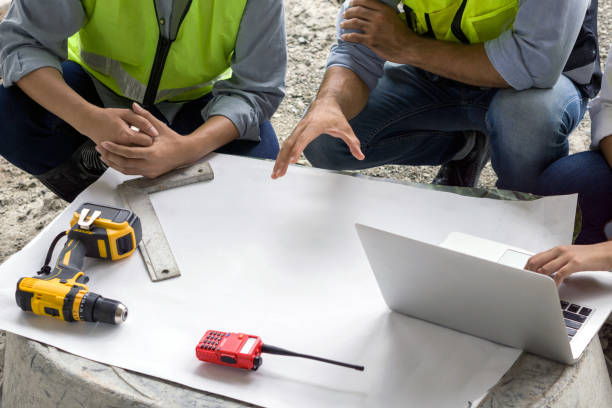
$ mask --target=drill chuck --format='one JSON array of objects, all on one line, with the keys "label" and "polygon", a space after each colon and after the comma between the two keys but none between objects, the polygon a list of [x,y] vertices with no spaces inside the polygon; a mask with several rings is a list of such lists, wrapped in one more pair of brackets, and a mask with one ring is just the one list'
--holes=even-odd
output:
[{"label": "drill chuck", "polygon": [[92,322],[100,322],[117,325],[123,323],[127,318],[128,310],[126,306],[120,302],[115,300],[105,298],[93,292],[89,292],[84,295],[79,308],[79,314],[82,320]]}]

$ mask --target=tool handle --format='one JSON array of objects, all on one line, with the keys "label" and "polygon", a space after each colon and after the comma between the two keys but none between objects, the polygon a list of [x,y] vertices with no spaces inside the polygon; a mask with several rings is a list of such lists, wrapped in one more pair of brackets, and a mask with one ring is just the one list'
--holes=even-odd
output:
[{"label": "tool handle", "polygon": [[81,241],[73,239],[69,239],[62,249],[58,257],[56,265],[54,269],[48,277],[42,279],[46,280],[59,278],[61,280],[69,280],[73,278],[78,274],[82,272],[84,261],[86,254],[86,247]]}]

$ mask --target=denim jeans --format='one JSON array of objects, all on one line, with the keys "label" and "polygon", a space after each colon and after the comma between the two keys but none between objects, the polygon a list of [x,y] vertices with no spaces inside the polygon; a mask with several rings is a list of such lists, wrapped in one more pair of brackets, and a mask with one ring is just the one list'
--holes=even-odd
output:
[{"label": "denim jeans", "polygon": [[612,221],[612,170],[600,151],[587,151],[562,158],[556,161],[545,170],[540,178],[536,193],[544,195],[554,195],[578,193],[578,200],[582,213],[582,231],[575,242],[579,244],[589,244],[606,241],[604,230],[606,224]]},{"label": "denim jeans", "polygon": [[[68,160],[72,154],[87,138],[74,129],[66,122],[49,112],[31,99],[16,86],[5,88],[0,85],[0,155],[18,167],[34,175],[42,174],[58,166]],[[268,121],[260,126],[260,142],[236,140],[222,147],[216,152],[262,158],[275,159],[280,148],[274,130]],[[91,78],[78,64],[68,61],[62,64],[64,79],[70,87],[89,102],[102,107],[102,102],[98,96]],[[179,134],[189,134],[203,124],[201,112],[210,99],[210,95],[205,97],[186,103],[169,126]],[[167,124],[166,118],[155,108],[151,113]]]},{"label": "denim jeans", "polygon": [[326,135],[319,136],[305,150],[306,157],[316,167],[339,170],[355,170],[387,164],[412,165],[440,165],[453,159],[465,144],[464,131],[474,130],[489,136],[492,165],[498,176],[497,187],[533,193],[539,176],[550,164],[568,153],[568,136],[581,120],[586,110],[586,100],[568,77],[562,76],[552,89],[532,89],[521,91],[506,89],[476,88],[435,76],[410,66],[386,63],[384,74],[371,94],[363,111],[349,122],[360,142],[366,160],[355,160],[342,140]]}]

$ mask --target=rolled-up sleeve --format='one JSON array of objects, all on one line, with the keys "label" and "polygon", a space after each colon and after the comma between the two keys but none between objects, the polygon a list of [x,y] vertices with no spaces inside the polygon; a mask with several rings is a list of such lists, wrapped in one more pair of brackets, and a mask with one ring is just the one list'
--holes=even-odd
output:
[{"label": "rolled-up sleeve", "polygon": [[534,87],[541,88],[550,88],[557,82],[571,53],[584,19],[590,0],[521,0],[513,28],[504,32],[498,37],[485,43],[485,49],[490,61],[495,68],[511,87],[517,90],[522,90]]},{"label": "rolled-up sleeve", "polygon": [[600,95],[589,104],[589,111],[591,118],[591,147],[595,148],[599,147],[600,142],[605,138],[612,135],[612,67],[609,61],[606,64],[605,72],[603,77],[601,91]]},{"label": "rolled-up sleeve", "polygon": [[259,125],[269,120],[280,104],[285,94],[285,80],[287,61],[283,0],[249,0],[246,5],[240,27],[233,57],[231,61],[232,75],[229,79],[217,82],[212,91],[212,99],[202,111],[204,121],[213,116],[223,116],[229,119],[239,131],[239,140],[260,141]]},{"label": "rolled-up sleeve", "polygon": [[[337,42],[332,48],[327,61],[327,69],[337,66],[343,67],[352,71],[361,78],[371,91],[375,88],[379,78],[383,75],[383,69],[385,61],[365,45],[356,43],[346,42],[341,39],[341,36],[346,33],[354,32],[356,30],[344,30],[339,25],[345,20],[342,16],[344,12],[349,6],[350,0],[346,0],[343,4],[339,13],[336,24]],[[382,0],[382,2],[392,7],[397,7],[398,0]]]},{"label": "rolled-up sleeve", "polygon": [[13,1],[4,20],[0,24],[0,73],[3,79],[3,86],[9,87],[31,72],[44,67],[52,67],[58,69],[61,73],[61,62],[67,59],[67,39],[79,30],[86,16],[79,0],[20,0]]}]

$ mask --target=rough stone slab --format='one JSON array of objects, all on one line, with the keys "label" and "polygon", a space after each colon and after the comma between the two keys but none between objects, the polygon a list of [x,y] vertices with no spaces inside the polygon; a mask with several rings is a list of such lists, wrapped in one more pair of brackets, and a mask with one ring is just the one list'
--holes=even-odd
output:
[{"label": "rough stone slab", "polygon": [[[2,407],[35,407],[58,406],[69,408],[86,407],[90,408],[103,407],[221,407],[225,408],[254,407],[248,404],[207,393],[197,391],[175,384],[93,362],[9,333],[6,342],[5,383]],[[581,361],[573,367],[560,364],[525,353],[480,404],[480,408],[533,407],[567,408],[572,407],[612,407],[612,389],[607,373],[599,338],[595,337],[587,349]]]},{"label": "rough stone slab", "polygon": [[255,406],[211,394],[197,391],[178,385],[88,360],[13,334],[8,332],[6,344],[5,380],[1,406],[27,408],[34,407],[89,408],[117,407],[128,408],[144,407],[161,408],[180,408],[184,407],[201,408],[221,407],[226,408],[251,407]]},{"label": "rough stone slab", "polygon": [[531,354],[523,354],[480,404],[478,408],[499,408],[503,407],[524,408],[538,407],[563,408],[573,408],[612,407],[612,390],[599,337],[595,336],[585,351],[580,361],[575,366],[569,366],[551,361]]},{"label": "rough stone slab", "polygon": [[6,340],[6,333],[2,331],[0,331],[0,408],[2,407],[2,388],[4,372],[4,355]]}]

